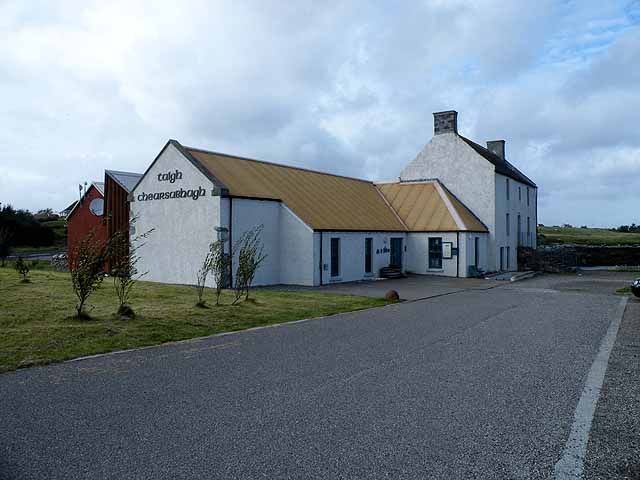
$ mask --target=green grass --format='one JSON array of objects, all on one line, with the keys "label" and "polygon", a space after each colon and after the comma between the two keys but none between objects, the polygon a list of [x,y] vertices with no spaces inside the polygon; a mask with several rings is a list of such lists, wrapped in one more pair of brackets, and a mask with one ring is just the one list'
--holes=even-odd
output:
[{"label": "green grass", "polygon": [[[196,294],[194,287],[156,284],[149,282],[139,282],[134,289],[130,303],[138,315],[135,319],[126,321],[114,316],[117,303],[111,280],[106,278],[100,289],[91,296],[88,302],[92,320],[81,321],[73,318],[76,301],[70,285],[69,274],[50,271],[31,271],[31,283],[20,283],[18,274],[10,268],[0,268],[0,372],[27,366],[65,360],[81,356],[156,344],[224,332],[386,305],[388,301],[355,296],[335,295],[312,292],[285,292],[270,290],[259,290],[252,293],[253,300],[231,307],[231,292],[222,292],[223,307],[195,308]],[[207,290],[207,302],[213,302],[213,291]]]},{"label": "green grass", "polygon": [[631,295],[631,286],[626,286],[616,290],[616,293],[622,295]]},{"label": "green grass", "polygon": [[538,227],[538,234],[544,234],[545,244],[566,244],[589,245],[640,245],[640,233],[622,233],[600,228],[585,228],[587,229],[568,227]]}]

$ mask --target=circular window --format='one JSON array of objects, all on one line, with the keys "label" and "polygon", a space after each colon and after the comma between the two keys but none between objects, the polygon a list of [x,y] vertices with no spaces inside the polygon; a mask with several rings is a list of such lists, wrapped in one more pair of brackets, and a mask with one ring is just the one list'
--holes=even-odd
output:
[{"label": "circular window", "polygon": [[97,199],[92,200],[89,205],[90,212],[97,216],[101,216],[103,215],[104,207],[104,200],[100,198],[95,198]]}]

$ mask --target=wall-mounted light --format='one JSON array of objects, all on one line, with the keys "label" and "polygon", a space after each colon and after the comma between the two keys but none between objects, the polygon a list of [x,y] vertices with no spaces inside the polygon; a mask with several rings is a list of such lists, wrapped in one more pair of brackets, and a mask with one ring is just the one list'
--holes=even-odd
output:
[{"label": "wall-mounted light", "polygon": [[218,240],[224,242],[228,240],[228,235],[229,231],[228,228],[224,227],[214,227],[214,229],[217,233],[217,236]]}]

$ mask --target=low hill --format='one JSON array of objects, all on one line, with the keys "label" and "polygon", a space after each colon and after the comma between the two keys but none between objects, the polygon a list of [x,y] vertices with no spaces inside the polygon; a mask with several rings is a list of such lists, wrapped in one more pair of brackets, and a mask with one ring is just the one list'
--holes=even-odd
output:
[{"label": "low hill", "polygon": [[585,228],[563,227],[546,227],[538,227],[538,234],[544,236],[544,245],[555,244],[599,245],[640,245],[640,233],[625,233],[613,231],[602,228]]}]

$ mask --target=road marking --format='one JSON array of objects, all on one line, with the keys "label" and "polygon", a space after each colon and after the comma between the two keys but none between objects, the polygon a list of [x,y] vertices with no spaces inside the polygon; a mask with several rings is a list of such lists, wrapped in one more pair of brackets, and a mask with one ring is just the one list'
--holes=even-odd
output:
[{"label": "road marking", "polygon": [[590,431],[595,410],[600,394],[608,364],[609,358],[615,342],[628,299],[623,297],[616,310],[615,314],[603,339],[596,357],[589,371],[582,394],[575,411],[572,428],[561,458],[554,467],[554,478],[558,480],[581,479]]}]

